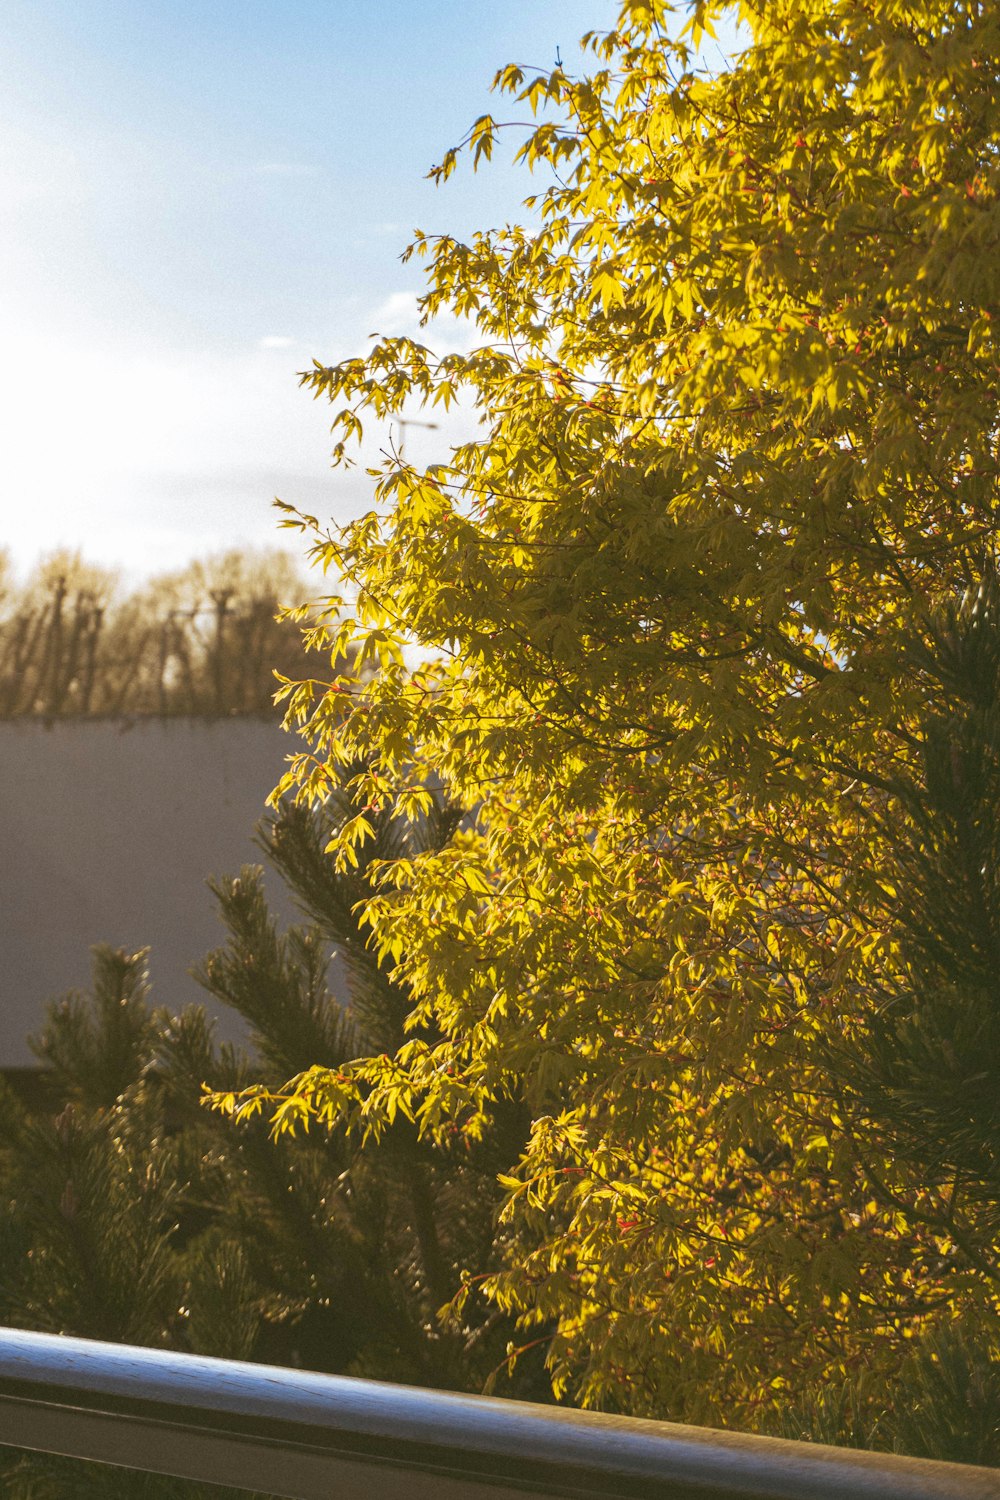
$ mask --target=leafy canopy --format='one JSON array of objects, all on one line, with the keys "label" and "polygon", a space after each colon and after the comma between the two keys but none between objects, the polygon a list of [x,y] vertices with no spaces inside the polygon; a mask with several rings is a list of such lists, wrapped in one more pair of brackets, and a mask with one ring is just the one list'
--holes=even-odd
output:
[{"label": "leafy canopy", "polygon": [[[1000,290],[1000,12],[979,0],[770,0],[759,6],[698,2],[677,16],[659,0],[628,0],[611,35],[588,37],[589,73],[501,71],[496,86],[539,115],[517,155],[539,182],[524,224],[459,240],[418,236],[411,252],[427,261],[426,317],[449,310],[474,324],[477,347],[440,357],[410,338],[380,339],[366,356],[303,377],[315,396],[334,402],[338,461],[367,424],[410,408],[471,400],[483,424],[477,437],[423,470],[395,457],[375,474],[374,510],[331,537],[305,517],[323,562],[344,578],[342,625],[325,636],[336,658],[353,645],[378,672],[287,688],[290,716],[314,741],[287,781],[320,797],[337,769],[361,761],[357,816],[342,827],[331,853],[349,865],[384,799],[418,816],[433,778],[470,816],[448,846],[385,862],[364,918],[415,997],[404,1046],[339,1074],[307,1070],[277,1103],[376,1133],[401,1110],[428,1132],[483,1133],[494,1100],[526,1098],[535,1118],[529,1146],[505,1177],[514,1256],[485,1292],[544,1331],[557,1390],[663,1415],[758,1414],[794,1383],[890,1358],[942,1304],[994,1305],[996,1278],[950,1240],[946,1207],[962,1197],[944,1165],[916,1188],[888,1149],[861,1151],[828,1070],[826,1042],[850,1043],[899,960],[892,834],[899,781],[920,781],[922,726],[944,706],[942,680],[909,649],[929,637],[936,609],[984,576],[995,553]],[[725,69],[707,71],[694,49],[718,21],[737,19],[746,45]],[[501,126],[486,116],[464,144],[488,159]]]}]

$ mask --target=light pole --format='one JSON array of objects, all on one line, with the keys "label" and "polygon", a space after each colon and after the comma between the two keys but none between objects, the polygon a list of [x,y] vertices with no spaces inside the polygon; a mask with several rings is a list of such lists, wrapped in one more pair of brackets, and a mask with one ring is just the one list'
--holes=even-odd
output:
[{"label": "light pole", "polygon": [[401,461],[404,455],[405,430],[408,427],[418,427],[428,430],[438,430],[438,424],[414,419],[399,417],[396,421],[400,431],[398,454]]}]

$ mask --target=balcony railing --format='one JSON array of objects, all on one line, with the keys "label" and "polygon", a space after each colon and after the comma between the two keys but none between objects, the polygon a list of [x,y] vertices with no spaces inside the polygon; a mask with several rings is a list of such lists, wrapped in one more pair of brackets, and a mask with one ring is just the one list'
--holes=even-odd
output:
[{"label": "balcony railing", "polygon": [[979,1500],[1000,1500],[1000,1470],[916,1460],[683,1426],[581,1412],[13,1330],[0,1330],[0,1444],[301,1500],[500,1500],[500,1496],[626,1497],[630,1500]]}]

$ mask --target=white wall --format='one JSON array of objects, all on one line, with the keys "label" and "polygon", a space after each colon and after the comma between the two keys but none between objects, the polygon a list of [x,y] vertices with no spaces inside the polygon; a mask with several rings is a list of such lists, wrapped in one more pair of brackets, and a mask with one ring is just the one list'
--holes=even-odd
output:
[{"label": "white wall", "polygon": [[[0,721],[0,1068],[37,1064],[24,1038],[39,1026],[46,1000],[89,983],[89,946],[101,941],[132,949],[151,946],[152,1002],[178,1009],[197,999],[214,1004],[185,971],[224,939],[214,900],[204,883],[209,876],[236,873],[242,863],[264,861],[251,836],[295,741],[275,724],[250,719],[206,720],[177,719],[122,721]],[[265,882],[278,918],[297,918],[278,875],[266,870]],[[238,1018],[220,1006],[220,1034],[236,1040],[242,1034]]]}]

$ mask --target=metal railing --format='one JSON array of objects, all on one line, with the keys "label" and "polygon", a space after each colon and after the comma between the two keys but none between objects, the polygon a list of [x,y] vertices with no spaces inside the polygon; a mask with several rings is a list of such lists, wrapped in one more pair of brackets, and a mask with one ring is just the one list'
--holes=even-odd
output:
[{"label": "metal railing", "polygon": [[895,1457],[642,1420],[601,1415],[28,1332],[0,1329],[0,1444],[301,1500],[494,1500],[519,1494],[587,1500],[616,1496],[635,1500],[985,1500],[1000,1500],[1000,1470]]}]

